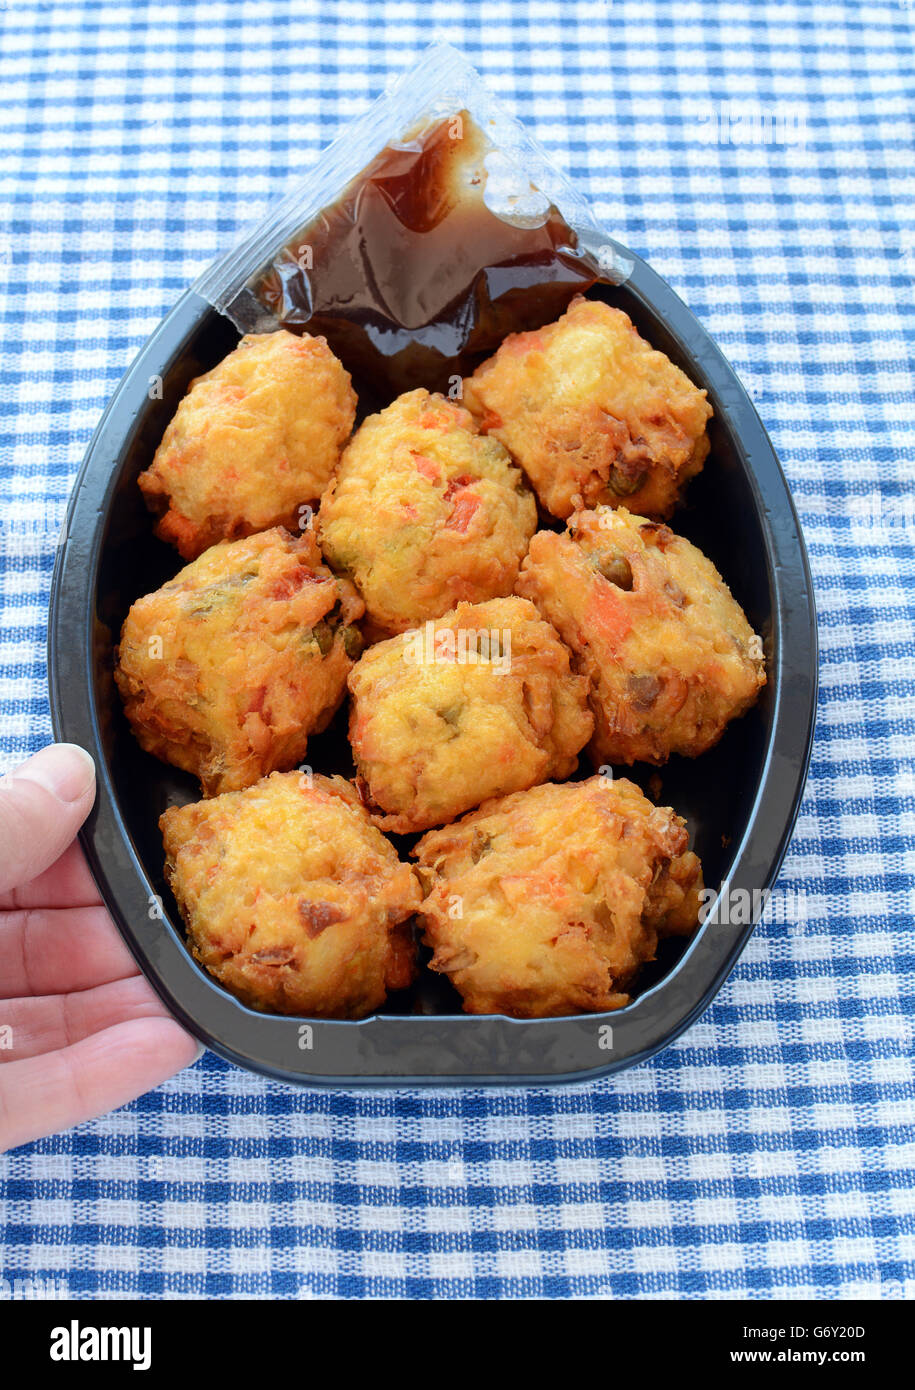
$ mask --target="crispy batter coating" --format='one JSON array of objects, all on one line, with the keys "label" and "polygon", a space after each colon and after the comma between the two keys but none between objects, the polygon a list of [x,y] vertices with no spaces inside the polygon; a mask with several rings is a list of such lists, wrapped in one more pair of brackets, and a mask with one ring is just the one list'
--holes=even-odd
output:
[{"label": "crispy batter coating", "polygon": [[193,381],[163,437],[152,464],[138,479],[149,508],[159,516],[155,534],[176,546],[184,559],[193,559],[218,540],[244,537],[279,524],[299,530],[300,507],[315,503],[326,486],[354,423],[356,399],[348,374],[322,338],[282,331],[245,337],[217,367]]},{"label": "crispy batter coating", "polygon": [[426,834],[415,849],[427,893],[422,908],[427,944],[434,948],[431,969],[448,975],[471,1014],[502,1013],[525,1019],[615,1009],[629,1001],[626,991],[643,963],[654,959],[658,936],[689,933],[697,925],[702,877],[699,859],[689,849],[685,823],[669,808],[654,807],[632,782],[597,776],[583,782],[544,785],[488,802],[456,824]]},{"label": "crispy batter coating", "polygon": [[542,531],[533,538],[516,590],[533,601],[575,654],[576,669],[589,676],[596,729],[589,751],[596,764],[642,761],[662,765],[672,752],[695,757],[716,744],[729,721],[750,709],[767,679],[761,643],[712,562],[687,540],[675,534],[665,525],[607,507],[574,514],[565,535]]},{"label": "crispy batter coating", "polygon": [[482,430],[499,438],[526,472],[545,508],[564,519],[578,506],[618,505],[662,519],[670,516],[688,479],[700,471],[709,449],[706,425],[712,413],[704,390],[697,389],[683,372],[641,338],[626,314],[603,303],[577,297],[560,320],[537,331],[508,336],[495,355],[482,364],[464,386],[464,403],[479,418]]},{"label": "crispy batter coating", "polygon": [[497,439],[479,435],[474,419],[460,406],[420,388],[400,397],[384,411],[366,420],[345,450],[336,475],[322,501],[318,522],[320,542],[330,565],[351,575],[363,598],[372,630],[380,636],[400,633],[442,615],[460,601],[477,602],[511,594],[521,560],[536,526],[536,504],[521,474]]},{"label": "crispy batter coating", "polygon": [[350,737],[360,777],[378,825],[399,832],[418,831],[449,820],[490,797],[529,787],[551,777],[564,778],[577,769],[577,753],[589,738],[594,724],[587,703],[587,679],[571,673],[569,653],[531,603],[510,597],[476,605],[464,604],[423,628],[377,644],[366,651],[348,678],[352,696]]},{"label": "crispy batter coating", "polygon": [[362,645],[356,623],[364,608],[353,586],[324,567],[312,533],[295,538],[279,527],[246,539],[215,545],[159,590],[136,601],[123,624],[115,676],[129,721],[143,749],[199,777],[205,796],[246,787],[273,770],[290,768],[304,759],[308,735],[324,729],[344,697],[346,678]]},{"label": "crispy batter coating", "polygon": [[421,898],[413,871],[399,860],[393,847],[370,822],[351,784],[341,779],[293,773],[275,773],[244,791],[227,793],[205,802],[167,810],[160,819],[166,854],[166,875],[185,920],[194,955],[215,978],[246,1004],[259,1010],[319,1017],[360,1018],[382,1005],[388,991],[406,988],[413,977],[415,950],[408,922]]}]

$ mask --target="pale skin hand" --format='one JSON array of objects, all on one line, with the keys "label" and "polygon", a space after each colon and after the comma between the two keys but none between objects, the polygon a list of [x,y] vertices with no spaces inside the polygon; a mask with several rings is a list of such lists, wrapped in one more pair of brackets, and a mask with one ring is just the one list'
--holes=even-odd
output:
[{"label": "pale skin hand", "polygon": [[198,1058],[199,1046],[170,1016],[143,977],[106,912],[75,837],[95,798],[95,771],[89,755],[71,745],[50,745],[0,780],[0,1152],[115,1109],[161,1083]]}]

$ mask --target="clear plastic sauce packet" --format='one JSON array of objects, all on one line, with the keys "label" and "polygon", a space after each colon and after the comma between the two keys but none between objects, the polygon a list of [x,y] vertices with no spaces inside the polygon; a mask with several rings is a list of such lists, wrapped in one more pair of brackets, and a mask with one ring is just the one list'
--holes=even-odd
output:
[{"label": "clear plastic sauce packet", "polygon": [[559,317],[573,297],[598,281],[620,283],[630,266],[623,250],[596,224],[586,204],[526,132],[497,106],[466,59],[448,45],[435,45],[417,65],[329,146],[305,180],[202,277],[194,288],[246,333],[283,327],[322,335],[351,372],[364,409],[373,409],[417,385],[458,395],[461,380],[510,333],[537,328]]}]

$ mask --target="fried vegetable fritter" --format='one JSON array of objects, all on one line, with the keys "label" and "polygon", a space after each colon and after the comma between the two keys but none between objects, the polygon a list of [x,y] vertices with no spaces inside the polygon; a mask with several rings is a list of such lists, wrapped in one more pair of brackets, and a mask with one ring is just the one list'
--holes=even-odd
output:
[{"label": "fried vegetable fritter", "polygon": [[115,676],[133,732],[145,750],[199,777],[205,796],[246,787],[273,770],[290,768],[303,760],[309,735],[324,729],[344,697],[346,678],[362,645],[356,621],[363,613],[362,602],[353,586],[324,566],[313,534],[295,538],[279,527],[246,539],[218,544],[178,573],[172,581],[133,604],[123,625]]},{"label": "fried vegetable fritter", "polygon": [[589,738],[594,724],[587,703],[588,680],[571,672],[569,653],[531,603],[509,597],[475,605],[463,604],[437,621],[369,648],[351,673],[350,737],[359,775],[378,825],[406,833],[446,822],[489,797],[528,787],[552,777],[567,777],[577,768],[577,753]]},{"label": "fried vegetable fritter", "polygon": [[474,419],[460,406],[420,388],[402,396],[380,414],[367,418],[343,453],[337,473],[323,499],[318,520],[319,539],[329,564],[351,576],[363,597],[372,631],[379,636],[397,634],[443,614],[460,601],[477,602],[510,594],[536,523],[536,501],[499,440],[479,435]]},{"label": "fried vegetable fritter", "polygon": [[280,331],[247,337],[211,371],[193,381],[166,430],[152,464],[138,479],[149,508],[159,517],[155,534],[176,546],[184,559],[193,559],[218,540],[244,537],[280,524],[299,530],[304,508],[315,504],[327,485],[354,424],[356,401],[350,378],[323,338]]},{"label": "fried vegetable fritter", "polygon": [[485,433],[498,437],[525,471],[545,508],[564,519],[578,506],[619,505],[663,520],[671,515],[686,482],[700,470],[710,448],[705,426],[712,413],[704,390],[698,390],[681,370],[641,338],[626,314],[603,303],[578,297],[559,320],[537,331],[512,335],[464,384],[464,400]]},{"label": "fried vegetable fritter", "polygon": [[502,1013],[523,1019],[613,1010],[629,1002],[627,991],[642,964],[653,959],[659,936],[689,933],[697,925],[703,876],[698,858],[689,849],[685,823],[670,808],[654,807],[632,782],[597,776],[582,782],[543,785],[489,802],[455,824],[426,834],[415,849],[426,891],[422,907],[426,944],[435,949],[430,968],[448,976],[463,998],[467,1013]]},{"label": "fried vegetable fritter", "polygon": [[663,525],[620,509],[576,512],[565,535],[542,531],[533,538],[516,590],[533,601],[575,654],[575,668],[589,677],[596,730],[589,751],[597,764],[642,761],[662,765],[672,752],[695,757],[718,742],[728,722],[751,708],[766,680],[762,643],[711,561],[689,542]]},{"label": "fried vegetable fritter", "polygon": [[223,794],[208,801],[167,810],[160,819],[166,854],[166,876],[185,920],[194,955],[209,972],[244,1003],[259,1010],[328,1018],[361,1018],[383,1004],[388,991],[406,988],[413,979],[415,950],[409,923],[421,897],[413,871],[369,820],[351,784],[341,778],[275,773],[245,790]]}]

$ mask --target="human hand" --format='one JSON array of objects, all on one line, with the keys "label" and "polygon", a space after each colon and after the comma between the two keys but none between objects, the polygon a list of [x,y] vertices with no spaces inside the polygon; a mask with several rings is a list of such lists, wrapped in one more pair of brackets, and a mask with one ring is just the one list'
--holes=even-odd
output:
[{"label": "human hand", "polygon": [[73,744],[47,746],[0,781],[0,1152],[108,1112],[151,1089],[198,1058],[200,1047],[170,1016],[140,972],[103,906],[75,835],[95,801],[95,771],[91,757]]}]

